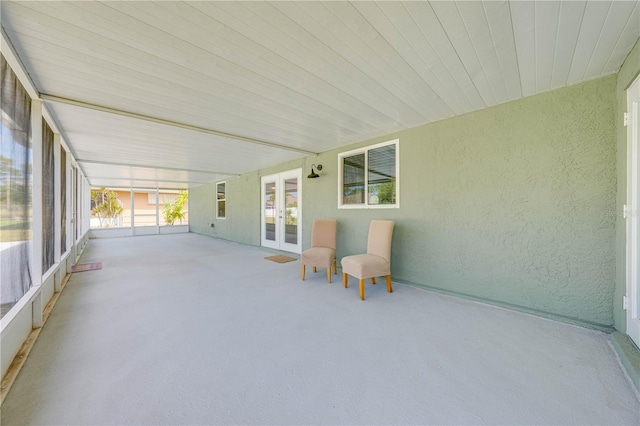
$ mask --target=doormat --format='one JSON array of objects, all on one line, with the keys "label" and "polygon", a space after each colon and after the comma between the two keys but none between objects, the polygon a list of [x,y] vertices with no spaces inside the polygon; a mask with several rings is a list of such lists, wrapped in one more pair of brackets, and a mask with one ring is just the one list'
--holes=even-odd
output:
[{"label": "doormat", "polygon": [[273,256],[265,257],[265,259],[279,263],[285,263],[297,260],[298,259],[282,255],[275,255]]},{"label": "doormat", "polygon": [[72,266],[71,271],[72,273],[77,272],[81,272],[94,270],[98,270],[102,269],[102,263],[100,262],[95,262],[93,263],[81,264],[77,264]]}]

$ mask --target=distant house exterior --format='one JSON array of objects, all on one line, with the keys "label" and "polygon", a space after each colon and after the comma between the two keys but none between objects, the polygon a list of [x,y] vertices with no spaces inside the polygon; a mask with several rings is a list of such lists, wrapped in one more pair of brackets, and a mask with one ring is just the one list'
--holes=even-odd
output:
[{"label": "distant house exterior", "polygon": [[[167,203],[175,202],[178,196],[178,191],[170,191],[166,190],[157,192],[157,203],[156,200],[156,191],[133,191],[133,199],[131,191],[119,189],[114,189],[119,203],[123,209],[122,214],[115,218],[115,227],[124,227],[128,228],[132,226],[132,202],[133,200],[134,211],[133,219],[136,226],[166,226],[167,224],[162,213],[163,206]],[[91,217],[91,229],[101,228],[99,219],[93,216]],[[187,214],[185,218],[177,224],[188,225],[188,206],[186,206]],[[156,213],[158,218],[156,224]]]}]

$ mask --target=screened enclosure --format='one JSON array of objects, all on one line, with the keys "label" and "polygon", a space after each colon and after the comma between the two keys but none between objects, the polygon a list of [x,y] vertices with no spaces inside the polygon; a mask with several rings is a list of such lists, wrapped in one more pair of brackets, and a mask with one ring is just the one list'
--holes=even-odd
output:
[{"label": "screened enclosure", "polygon": [[109,188],[91,188],[91,229],[148,227],[161,226],[188,225],[188,191],[133,189]]}]

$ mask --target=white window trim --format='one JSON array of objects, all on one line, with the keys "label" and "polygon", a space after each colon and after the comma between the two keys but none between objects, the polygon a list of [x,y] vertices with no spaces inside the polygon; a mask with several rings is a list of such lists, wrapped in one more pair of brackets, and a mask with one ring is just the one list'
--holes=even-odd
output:
[{"label": "white window trim", "polygon": [[[215,202],[216,212],[216,219],[225,220],[226,218],[226,196],[227,194],[226,181],[216,182],[216,198]],[[219,213],[219,202],[222,201],[218,199],[218,185],[221,185],[219,184],[224,184],[225,195],[223,201],[225,201],[225,216],[220,218]]]},{"label": "white window trim", "polygon": [[[363,147],[338,154],[338,189],[337,193],[338,199],[338,209],[394,209],[400,207],[400,165],[399,160],[400,156],[399,149],[399,139],[395,139],[388,141]],[[368,192],[365,195],[365,202],[362,204],[342,204],[343,194],[343,158],[362,153],[365,153],[365,176],[364,187],[368,190],[368,162],[369,160],[368,151],[378,148],[395,144],[395,157],[396,179],[396,204],[384,204],[368,205],[369,201]]]}]

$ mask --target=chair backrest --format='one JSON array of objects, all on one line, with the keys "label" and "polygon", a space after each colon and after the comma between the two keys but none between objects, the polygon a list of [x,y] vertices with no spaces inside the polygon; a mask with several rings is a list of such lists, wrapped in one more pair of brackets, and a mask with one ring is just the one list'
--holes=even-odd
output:
[{"label": "chair backrest", "polygon": [[367,252],[368,254],[372,254],[383,258],[388,261],[390,261],[391,248],[391,244],[394,225],[394,221],[380,220],[372,220],[370,225],[368,237]]},{"label": "chair backrest", "polygon": [[322,247],[336,249],[337,220],[323,219],[315,219],[313,223],[311,245],[311,247]]}]

